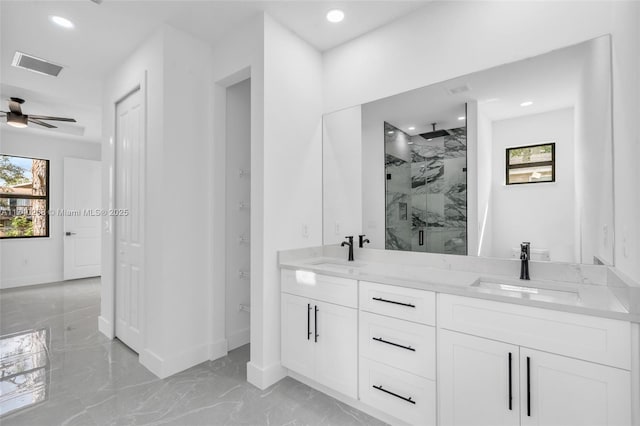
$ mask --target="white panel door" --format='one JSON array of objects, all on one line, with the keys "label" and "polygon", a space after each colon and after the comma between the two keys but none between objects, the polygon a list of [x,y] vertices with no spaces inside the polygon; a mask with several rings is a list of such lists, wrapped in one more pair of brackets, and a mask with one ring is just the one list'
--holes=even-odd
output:
[{"label": "white panel door", "polygon": [[357,310],[355,309],[318,301],[312,301],[314,305],[314,317],[318,319],[315,321],[313,331],[316,342],[316,365],[315,378],[319,383],[353,398],[357,398],[358,342],[358,325]]},{"label": "white panel door", "polygon": [[631,425],[630,372],[616,368],[524,348],[521,348],[520,358],[521,382],[521,426],[627,426]]},{"label": "white panel door", "polygon": [[141,348],[141,307],[144,278],[143,261],[144,223],[144,151],[144,118],[141,91],[137,90],[116,105],[115,210],[129,213],[114,217],[116,241],[115,299],[116,303],[116,336],[138,353]]},{"label": "white panel door", "polygon": [[96,276],[100,275],[101,261],[101,230],[100,226],[101,188],[101,163],[97,161],[74,158],[64,158],[64,209],[66,213],[64,217],[64,270],[63,275],[65,280],[75,279]]},{"label": "white panel door", "polygon": [[282,293],[281,308],[281,351],[282,365],[291,370],[307,377],[313,378],[314,370],[314,344],[313,325],[314,305],[312,300],[298,296]]},{"label": "white panel door", "polygon": [[520,421],[519,410],[519,347],[503,343],[445,330],[438,330],[438,374],[439,424],[445,426],[518,426]]}]

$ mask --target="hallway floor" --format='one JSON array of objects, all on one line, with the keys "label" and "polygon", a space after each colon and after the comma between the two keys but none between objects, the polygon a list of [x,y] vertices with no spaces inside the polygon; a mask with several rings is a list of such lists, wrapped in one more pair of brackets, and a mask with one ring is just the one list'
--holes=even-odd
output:
[{"label": "hallway floor", "polygon": [[[111,341],[98,332],[97,323],[100,307],[100,278],[93,278],[25,288],[0,291],[0,334],[4,337],[0,343],[0,377],[0,413],[5,413],[0,419],[2,426],[19,425],[237,425],[374,425],[382,423],[365,414],[290,378],[286,378],[262,392],[246,382],[246,364],[249,359],[249,345],[238,348],[219,360],[204,363],[166,379],[160,380],[138,363],[137,354],[117,340]],[[22,390],[17,398],[11,397],[10,390]]]}]

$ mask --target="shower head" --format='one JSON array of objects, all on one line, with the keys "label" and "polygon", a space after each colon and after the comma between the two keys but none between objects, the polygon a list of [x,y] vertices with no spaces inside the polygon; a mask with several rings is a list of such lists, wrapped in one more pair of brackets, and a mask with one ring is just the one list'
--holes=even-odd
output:
[{"label": "shower head", "polygon": [[436,123],[431,123],[433,129],[431,132],[423,133],[419,135],[425,139],[431,139],[450,135],[450,132],[444,129],[438,130],[435,129],[436,125]]}]

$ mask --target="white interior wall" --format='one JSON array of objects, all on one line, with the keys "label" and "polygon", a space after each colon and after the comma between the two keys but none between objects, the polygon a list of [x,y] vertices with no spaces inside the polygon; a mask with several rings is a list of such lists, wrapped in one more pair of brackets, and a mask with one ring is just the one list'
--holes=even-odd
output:
[{"label": "white interior wall", "polygon": [[[0,239],[0,289],[59,281],[63,280],[63,268],[64,264],[63,253],[63,215],[50,215],[49,237],[33,239]],[[9,129],[3,127],[0,131],[0,154],[46,159],[49,160],[50,186],[50,210],[64,209],[63,197],[64,191],[63,183],[64,157],[70,157],[93,160],[100,160],[100,144],[68,139],[58,136],[51,136],[19,130]]]},{"label": "white interior wall", "polygon": [[616,2],[611,15],[611,20],[616,23],[612,32],[613,96],[614,168],[614,202],[615,228],[614,261],[617,268],[636,280],[640,281],[640,216],[640,172],[636,162],[640,155],[640,128],[637,121],[640,116],[640,63],[637,55],[640,50],[640,2],[631,1],[629,2]]},{"label": "white interior wall", "polygon": [[477,101],[471,101],[466,103],[466,128],[467,136],[466,140],[467,146],[466,156],[467,202],[467,254],[473,256],[478,256],[479,240],[479,228],[478,223],[480,215],[478,208],[479,186],[478,177],[481,173],[481,167],[485,167],[479,163],[478,138],[479,128],[478,115],[478,108],[479,106]]},{"label": "white interior wall", "polygon": [[[575,202],[574,141],[574,110],[571,108],[493,122],[491,210],[493,223],[501,225],[493,227],[493,249],[490,257],[510,258],[512,254],[512,248],[518,249],[521,241],[530,241],[532,249],[549,249],[552,261],[569,262],[577,261],[573,226]],[[556,182],[518,185],[505,185],[505,149],[513,147],[539,144],[546,142],[555,142],[556,170]]]},{"label": "white interior wall", "polygon": [[[251,113],[251,136],[250,149],[251,153],[250,268],[251,272],[250,287],[251,311],[250,324],[251,360],[247,368],[247,380],[259,387],[264,387],[263,336],[260,326],[263,314],[261,291],[263,279],[263,253],[264,229],[263,212],[264,188],[263,181],[264,157],[264,15],[258,15],[230,33],[213,48],[212,63],[213,133],[210,175],[212,194],[223,194],[225,190],[226,162],[226,97],[227,87],[251,77],[250,103]],[[210,317],[213,345],[216,349],[212,354],[212,358],[226,354],[227,346],[225,325],[226,293],[225,277],[226,251],[225,231],[226,223],[226,205],[221,197],[210,197],[212,213],[211,243],[212,305]]]},{"label": "white interior wall", "polygon": [[[163,223],[159,229],[163,229],[164,237],[162,267],[164,297],[163,310],[163,377],[209,359],[210,327],[208,320],[210,307],[210,278],[208,265],[210,242],[203,238],[210,226],[207,193],[208,160],[212,130],[209,124],[212,111],[209,96],[203,96],[203,89],[210,88],[211,56],[210,47],[204,42],[172,27],[165,27],[164,74],[164,134],[163,141],[164,161],[161,165],[161,173],[152,177],[161,181],[162,192],[153,194],[162,204],[162,208],[150,210],[149,215],[159,215]],[[179,208],[180,215],[176,218],[175,211],[166,208],[168,199]]]},{"label": "white interior wall", "polygon": [[[638,175],[634,159],[638,158],[636,117],[639,110],[636,103],[639,67],[637,53],[640,48],[638,2],[537,2],[533,1],[511,2],[460,1],[456,2],[435,2],[417,12],[324,53],[324,111],[328,112],[363,103],[487,68],[533,56],[609,33],[613,36],[615,165],[616,267],[640,280],[640,266],[637,242],[638,231],[637,218],[640,213],[640,201],[637,193]],[[411,63],[412,67],[398,67],[405,63]],[[433,57],[447,59],[434,62]],[[625,235],[627,243],[623,251]]]},{"label": "white interior wall", "polygon": [[[338,244],[345,240],[345,235],[353,235],[357,241],[359,234],[363,232],[362,219],[362,199],[363,189],[362,162],[353,160],[362,157],[362,149],[361,106],[356,106],[323,116],[323,158],[322,163],[323,185],[323,244]],[[368,236],[370,241],[377,240],[372,236]]]},{"label": "white interior wall", "polygon": [[[154,194],[162,194],[161,182],[154,178],[162,169],[163,153],[162,149],[164,92],[163,87],[163,31],[158,31],[138,47],[127,60],[111,73],[109,78],[105,81],[103,101],[102,183],[103,187],[102,198],[103,208],[113,208],[115,199],[113,182],[115,169],[115,104],[141,84],[145,100],[146,128],[146,196],[145,201],[147,212],[162,208]],[[114,232],[114,218],[107,217],[103,219],[102,248],[101,311],[99,319],[99,330],[107,336],[113,338],[115,333],[114,324],[114,284],[115,255]],[[149,215],[145,219],[145,244],[150,247],[144,267],[145,281],[155,283],[145,288],[143,302],[148,317],[159,318],[162,314],[162,295],[157,288],[162,280],[162,270],[148,266],[157,264],[158,252],[163,243],[163,232],[153,232],[154,229],[162,229],[162,221],[159,215]],[[143,335],[143,346],[147,349],[147,341],[156,341],[162,338],[161,330],[156,327],[147,328],[148,320],[141,324]],[[145,360],[141,353],[141,361]]]},{"label": "white interior wall", "polygon": [[[277,250],[318,245],[322,243],[321,130],[322,96],[321,84],[322,56],[306,43],[266,15],[260,15],[230,34],[213,48],[214,116],[213,167],[210,176],[214,195],[224,190],[217,178],[224,178],[224,140],[226,87],[250,76],[251,80],[251,249],[251,360],[247,367],[247,380],[260,388],[266,388],[283,377],[285,372],[280,363],[280,290],[277,257]],[[224,235],[225,203],[213,202],[213,295],[212,321],[214,346],[224,337],[224,297],[224,276],[215,270],[224,269],[224,244],[216,244],[216,236]]]},{"label": "white interior wall", "polygon": [[[129,59],[113,72],[105,87],[103,159],[105,176],[103,200],[105,207],[112,205],[113,195],[110,183],[113,170],[113,144],[115,124],[115,102],[143,81],[146,88],[146,140],[145,236],[145,287],[142,303],[144,310],[142,364],[162,378],[208,359],[212,351],[209,315],[210,309],[209,241],[202,235],[209,235],[207,184],[210,132],[209,119],[211,112],[209,96],[201,96],[203,88],[208,88],[211,72],[209,47],[201,41],[165,25],[141,46]],[[108,221],[103,236],[103,263],[109,271],[103,278],[100,329],[109,336],[113,336],[113,237],[110,232],[114,222]]]},{"label": "white interior wall", "polygon": [[[372,114],[367,114],[368,105],[362,105],[362,112],[362,184],[362,198],[363,232],[368,235],[371,242],[369,248],[385,249],[386,241],[386,194],[384,122],[372,118]],[[357,158],[349,161],[356,162]]]},{"label": "white interior wall", "polygon": [[[322,55],[310,45],[265,14],[264,30],[264,208],[263,214],[264,226],[263,269],[254,272],[263,275],[262,288],[257,291],[251,290],[252,310],[256,300],[262,307],[262,315],[258,317],[260,322],[252,321],[251,327],[253,347],[253,332],[261,333],[262,382],[251,381],[261,387],[267,387],[285,375],[280,363],[280,283],[277,255],[278,250],[322,245]],[[252,365],[255,351],[252,346]]]},{"label": "white interior wall", "polygon": [[585,60],[580,82],[581,88],[575,110],[576,156],[576,223],[580,226],[578,242],[580,254],[579,258],[582,263],[594,263],[594,256],[609,264],[613,264],[613,174],[608,171],[612,169],[613,158],[611,119],[611,70],[608,63],[601,60],[611,56],[609,39],[598,39],[593,42]]},{"label": "white interior wall", "polygon": [[492,126],[491,120],[485,115],[481,104],[479,104],[476,112],[477,128],[477,159],[478,163],[477,172],[477,181],[478,201],[477,205],[478,229],[478,241],[477,256],[491,256],[493,253],[493,224],[492,215],[493,213],[491,201],[492,193],[492,175],[493,171],[492,150],[493,143]]},{"label": "white interior wall", "polygon": [[226,98],[227,103],[226,116],[226,189],[225,194],[226,210],[226,319],[225,323],[228,349],[231,350],[248,343],[250,339],[249,329],[250,321],[249,313],[240,309],[240,305],[250,306],[250,179],[251,155],[250,151],[251,135],[250,131],[251,109],[250,97],[251,93],[251,80],[247,79],[228,88]]}]

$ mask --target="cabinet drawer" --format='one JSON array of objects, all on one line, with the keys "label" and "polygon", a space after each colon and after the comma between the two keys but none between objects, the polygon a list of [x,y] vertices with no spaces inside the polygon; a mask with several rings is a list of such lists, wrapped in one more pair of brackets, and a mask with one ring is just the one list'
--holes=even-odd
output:
[{"label": "cabinet drawer", "polygon": [[359,371],[360,375],[359,386],[359,392],[361,401],[378,409],[400,420],[413,425],[436,425],[436,389],[435,382],[377,362],[361,357]]},{"label": "cabinet drawer", "polygon": [[360,311],[359,343],[360,355],[372,360],[400,368],[408,372],[427,378],[435,380],[435,328],[429,326]]},{"label": "cabinet drawer", "polygon": [[519,305],[443,294],[438,294],[438,327],[453,330],[523,346],[613,366],[629,370],[631,365],[631,336],[630,323],[622,321]]},{"label": "cabinet drawer", "polygon": [[357,296],[358,292],[357,281],[349,279],[319,274],[308,271],[282,269],[281,272],[281,291],[287,293],[298,295],[349,307],[357,308],[357,304],[358,300]]},{"label": "cabinet drawer", "polygon": [[397,318],[429,325],[435,325],[435,293],[427,291],[369,282],[360,281],[360,290],[359,295],[360,309],[366,311]]}]

